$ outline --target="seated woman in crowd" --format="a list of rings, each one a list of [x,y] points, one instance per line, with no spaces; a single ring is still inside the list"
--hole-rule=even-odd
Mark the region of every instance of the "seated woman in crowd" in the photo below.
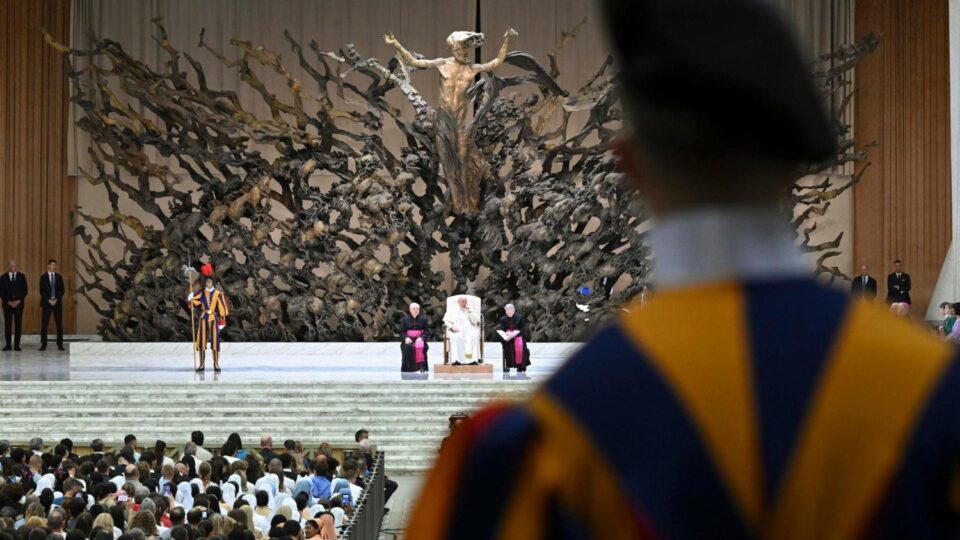
[[[954,305],[949,302],[942,302],[940,305],[940,311],[943,318],[942,322],[938,329],[938,334],[945,336],[949,335],[952,331],[957,318],[954,308]]]
[[[960,345],[960,324],[957,324],[957,312],[960,311],[960,304],[948,304],[946,311],[947,311],[947,316],[943,323],[942,330],[944,334],[944,339],[954,344]]]
[[[297,477],[293,488],[286,487],[287,473],[280,466],[281,460],[272,458],[269,464],[270,473],[264,474],[262,458],[253,450],[228,465],[222,456],[215,456],[192,467],[193,454],[185,455],[186,463],[164,462],[165,445],[144,451],[139,462],[126,450],[125,456],[135,460],[111,471],[114,455],[101,453],[46,463],[37,455],[30,456],[23,448],[14,448],[4,457],[0,457],[0,539],[28,540],[42,531],[44,540],[50,531],[70,540],[118,540],[124,533],[133,539],[189,540],[193,538],[217,536],[234,540],[263,540],[272,529],[292,538],[336,538],[335,521],[344,522],[343,501],[331,501],[331,496],[346,497],[354,507],[361,494],[359,460],[355,454],[350,454],[343,467],[343,475],[337,478],[337,465],[327,444],[311,463],[314,474],[294,466],[289,475]],[[223,446],[234,455],[238,443],[232,440]],[[330,493],[331,480],[338,486],[338,494]],[[257,483],[247,481],[248,473]],[[63,479],[58,486],[57,474]],[[31,467],[23,467],[28,459]]]

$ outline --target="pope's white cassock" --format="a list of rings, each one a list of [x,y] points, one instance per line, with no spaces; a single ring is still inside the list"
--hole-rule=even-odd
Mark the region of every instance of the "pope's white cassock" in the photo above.
[[[461,298],[459,302],[445,314],[443,321],[447,328],[450,347],[450,362],[468,363],[478,361],[480,348],[480,314],[470,311],[465,298]]]

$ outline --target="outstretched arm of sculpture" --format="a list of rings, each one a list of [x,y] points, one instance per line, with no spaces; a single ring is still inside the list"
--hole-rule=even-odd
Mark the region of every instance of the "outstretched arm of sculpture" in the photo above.
[[[384,42],[389,45],[393,46],[400,55],[402,59],[406,64],[421,68],[429,68],[436,67],[443,59],[437,59],[431,60],[415,58],[409,51],[402,46],[392,33],[389,33],[384,36]]]
[[[492,61],[479,65],[479,72],[487,72],[495,69],[503,63],[509,50],[510,43],[513,37],[517,36],[519,34],[512,28],[506,31],[504,35],[504,40],[497,57]]]

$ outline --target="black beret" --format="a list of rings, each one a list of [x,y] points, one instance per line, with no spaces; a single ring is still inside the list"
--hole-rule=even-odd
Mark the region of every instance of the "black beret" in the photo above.
[[[803,60],[797,41],[779,13],[770,3],[757,0],[603,0],[613,47],[619,63],[622,89],[639,135],[663,146],[690,151],[721,151],[735,147],[770,157],[802,161],[819,161],[829,158],[836,149],[836,135],[826,113],[823,96],[812,80],[810,65]]]

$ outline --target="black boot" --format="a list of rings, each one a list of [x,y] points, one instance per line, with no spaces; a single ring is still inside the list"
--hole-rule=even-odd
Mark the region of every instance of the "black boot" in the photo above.
[[[199,363],[199,367],[197,367],[196,372],[203,372],[205,369],[205,351],[201,351],[199,357],[200,361]]]
[[[212,351],[214,366],[214,372],[216,373],[220,373],[221,371],[219,364],[219,352],[217,351]]]

